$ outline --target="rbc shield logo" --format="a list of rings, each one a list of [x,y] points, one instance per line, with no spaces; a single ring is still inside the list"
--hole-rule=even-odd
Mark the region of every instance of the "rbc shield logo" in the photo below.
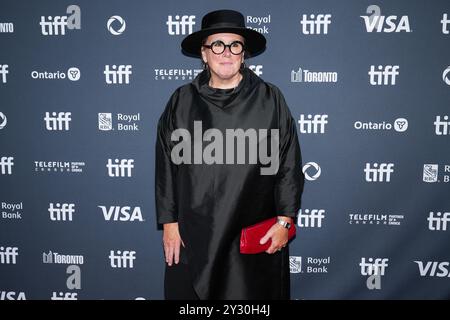
[[[438,178],[438,165],[436,164],[424,164],[423,175],[423,181],[426,182],[430,183],[437,182]]]
[[[302,257],[300,256],[290,256],[289,259],[290,273],[302,273]]]
[[[112,130],[112,114],[110,113],[99,113],[98,116],[98,126],[99,130],[105,131],[109,131]]]

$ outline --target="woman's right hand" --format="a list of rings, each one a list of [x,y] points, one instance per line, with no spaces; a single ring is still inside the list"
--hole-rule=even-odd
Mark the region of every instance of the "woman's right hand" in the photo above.
[[[173,223],[167,223],[163,225],[163,243],[166,263],[170,266],[172,266],[172,263],[179,264],[180,249],[180,245],[184,245],[180,235],[178,225],[178,221]]]

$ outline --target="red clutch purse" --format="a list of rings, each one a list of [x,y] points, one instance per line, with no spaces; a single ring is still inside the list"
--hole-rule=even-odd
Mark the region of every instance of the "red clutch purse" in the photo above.
[[[240,245],[240,253],[245,254],[251,254],[260,253],[266,251],[270,246],[271,242],[270,238],[265,244],[260,244],[260,240],[266,233],[277,221],[277,217],[273,217],[253,225],[246,227],[241,230]],[[295,235],[296,229],[294,223],[292,223],[288,231],[288,235],[289,241]]]

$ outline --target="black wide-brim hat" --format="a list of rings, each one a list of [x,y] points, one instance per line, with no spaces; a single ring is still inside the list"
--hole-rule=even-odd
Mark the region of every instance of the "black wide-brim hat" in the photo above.
[[[219,10],[208,13],[204,17],[203,16],[201,30],[193,33],[189,35],[182,41],[181,45],[183,53],[189,56],[201,58],[201,48],[203,40],[210,35],[218,33],[232,33],[240,35],[245,39],[245,48],[247,55],[252,57],[261,53],[265,50],[266,42],[266,38],[261,33],[245,27],[245,18],[241,13],[233,10]]]

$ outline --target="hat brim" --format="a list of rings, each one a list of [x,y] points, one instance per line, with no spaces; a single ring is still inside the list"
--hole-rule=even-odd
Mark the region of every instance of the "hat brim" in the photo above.
[[[261,54],[265,50],[266,44],[266,38],[260,33],[254,30],[248,28],[230,27],[223,27],[221,28],[216,28],[204,29],[193,33],[189,35],[182,41],[181,45],[183,54],[188,56],[200,58],[201,56],[201,47],[203,39],[204,39],[210,35],[220,33],[232,33],[240,35],[245,39],[246,54],[252,57]]]

